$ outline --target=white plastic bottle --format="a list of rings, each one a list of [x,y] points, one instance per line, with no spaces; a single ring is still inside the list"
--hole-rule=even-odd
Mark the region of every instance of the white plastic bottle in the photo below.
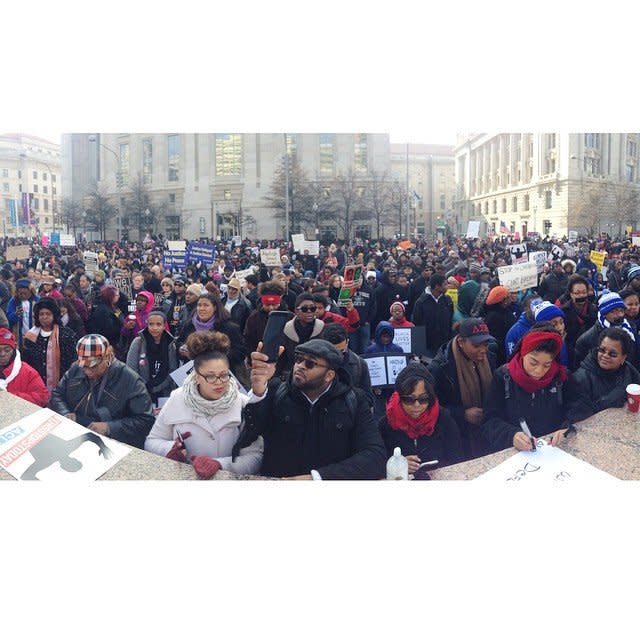
[[[387,474],[387,480],[408,480],[408,463],[405,457],[402,455],[400,447],[395,447],[393,456],[389,458],[386,466]]]

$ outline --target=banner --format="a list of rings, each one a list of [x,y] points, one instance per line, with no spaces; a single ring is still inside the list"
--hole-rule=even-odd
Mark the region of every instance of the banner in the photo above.
[[[602,270],[607,253],[608,252],[602,252],[590,250],[590,259],[597,267],[599,272],[602,272]]]
[[[509,266],[497,267],[500,284],[505,287],[511,292],[516,292],[532,288],[537,286],[538,278],[538,273],[536,264],[531,262],[525,262]]]
[[[216,250],[214,245],[196,242],[190,242],[187,249],[186,256],[187,262],[202,262],[210,267],[215,261]]]
[[[6,261],[12,261],[17,259],[20,260],[27,260],[30,256],[30,245],[16,245],[14,246],[7,246],[6,253]]]
[[[19,217],[17,214],[17,204],[15,199],[9,199],[10,222],[12,226],[17,228],[19,225]]]
[[[529,262],[536,264],[538,274],[542,273],[545,265],[547,261],[547,255],[546,251],[537,251],[535,252],[530,252],[528,255]]]
[[[22,193],[22,225],[32,225],[31,219],[30,208],[31,203],[30,194]]]
[[[468,238],[478,238],[480,229],[480,221],[469,221],[466,236]]]
[[[260,249],[260,259],[262,263],[266,266],[281,266],[280,254],[279,249]]]
[[[185,269],[187,261],[186,256],[187,252],[183,249],[184,250],[166,251],[164,253],[164,265],[166,268],[179,269]]]

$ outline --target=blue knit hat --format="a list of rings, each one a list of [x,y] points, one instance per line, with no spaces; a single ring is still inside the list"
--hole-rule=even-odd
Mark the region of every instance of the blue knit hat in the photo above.
[[[618,308],[627,309],[624,302],[618,293],[611,292],[601,296],[598,303],[598,308],[599,314],[603,317],[610,312]]]
[[[627,282],[630,282],[633,278],[640,277],[640,266],[638,265],[633,265],[629,270],[627,276]]]
[[[560,317],[565,318],[565,314],[562,309],[547,301],[543,301],[532,308],[536,322],[543,322],[552,320],[553,318]]]

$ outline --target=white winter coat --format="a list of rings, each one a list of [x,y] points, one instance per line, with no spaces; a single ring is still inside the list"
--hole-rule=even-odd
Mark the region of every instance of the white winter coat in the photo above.
[[[177,436],[176,428],[183,434],[188,431],[192,434],[185,441],[187,459],[193,455],[205,455],[219,461],[223,469],[239,474],[257,474],[260,468],[263,454],[263,440],[261,436],[250,445],[240,451],[234,463],[231,457],[232,448],[238,439],[240,432],[242,410],[246,404],[261,400],[251,393],[247,397],[239,392],[236,400],[230,409],[211,418],[193,412],[184,402],[183,389],[179,388],[172,392],[169,399],[163,407],[145,441],[145,450],[165,457],[172,447]]]

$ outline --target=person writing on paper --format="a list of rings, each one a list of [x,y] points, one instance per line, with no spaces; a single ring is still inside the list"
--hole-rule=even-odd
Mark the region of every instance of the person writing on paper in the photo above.
[[[518,450],[531,450],[534,445],[520,425],[521,419],[526,422],[534,438],[551,434],[551,445],[557,445],[565,431],[566,413],[563,402],[564,388],[567,377],[566,367],[559,360],[562,343],[562,336],[549,322],[535,325],[518,343],[510,360],[495,371],[483,408],[484,420],[480,429],[494,451],[514,446]]]
[[[231,377],[228,355],[232,343],[227,335],[216,331],[200,331],[190,334],[186,343],[194,365],[193,371],[189,374],[181,387],[173,391],[157,417],[144,445],[147,451],[181,462],[191,462],[200,479],[210,479],[221,469],[240,474],[257,474],[262,461],[263,441],[260,436],[238,452],[237,456],[232,456],[232,450],[242,431],[242,411],[247,404],[257,399],[253,393],[247,396],[240,393],[237,384]],[[275,368],[274,363],[270,366],[272,375]],[[180,440],[178,432],[183,436],[184,444]]]
[[[640,372],[627,360],[631,347],[631,341],[627,333],[619,328],[610,327],[600,332],[598,346],[587,355],[576,372],[571,375],[567,384],[567,411],[569,419],[574,422],[585,419],[598,412],[608,408],[624,406],[626,401],[626,387],[630,384],[640,384]]]
[[[176,386],[169,374],[179,367],[177,351],[174,338],[167,329],[167,318],[161,310],[152,310],[146,320],[146,328],[137,335],[132,342],[128,352],[126,364],[143,379],[153,402],[156,403],[159,397],[167,397]]]
[[[461,438],[457,424],[446,409],[440,405],[433,388],[433,378],[424,364],[411,362],[397,376],[394,391],[387,403],[385,416],[379,420],[378,425],[385,444],[388,456],[393,455],[394,447],[400,447],[402,454],[407,458],[410,474],[415,474],[421,463],[437,460],[441,466],[457,463],[463,459]]]

